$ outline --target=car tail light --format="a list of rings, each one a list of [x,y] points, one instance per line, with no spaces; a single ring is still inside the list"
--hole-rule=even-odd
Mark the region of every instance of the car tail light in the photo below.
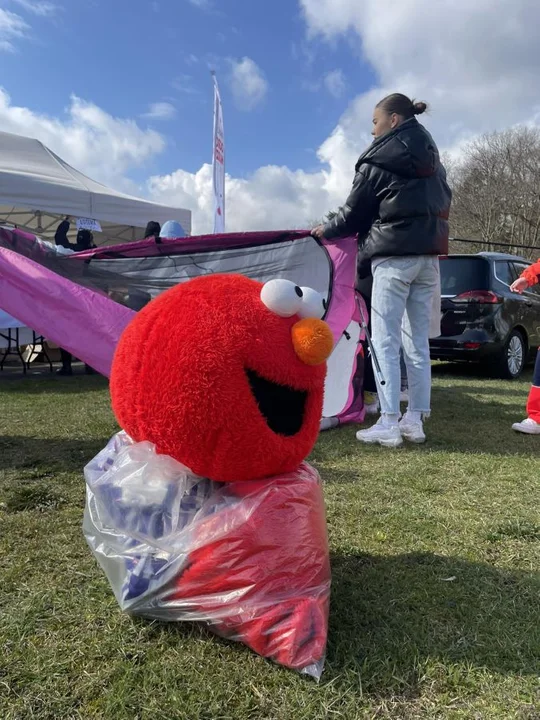
[[[481,347],[481,343],[473,342],[465,342],[463,346],[465,349],[472,350],[478,349]]]
[[[497,304],[503,300],[492,291],[478,290],[473,290],[461,294],[453,299],[453,303],[468,303],[491,304]]]

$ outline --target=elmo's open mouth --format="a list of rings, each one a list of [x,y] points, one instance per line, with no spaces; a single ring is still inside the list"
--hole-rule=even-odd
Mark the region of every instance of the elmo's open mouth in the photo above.
[[[301,430],[304,418],[305,407],[308,394],[306,391],[301,391],[285,386],[274,383],[262,377],[252,370],[245,370],[254,397],[263,416],[270,430],[277,434],[289,437],[293,436]]]

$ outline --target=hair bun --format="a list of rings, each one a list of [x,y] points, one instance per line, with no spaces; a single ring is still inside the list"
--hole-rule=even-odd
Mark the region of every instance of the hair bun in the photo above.
[[[414,113],[415,115],[419,115],[425,113],[428,107],[426,103],[424,102],[415,102],[413,103]]]

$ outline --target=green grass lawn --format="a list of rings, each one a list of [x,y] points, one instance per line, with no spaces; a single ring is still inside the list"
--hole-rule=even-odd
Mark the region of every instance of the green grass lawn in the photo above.
[[[482,718],[540,719],[540,438],[514,435],[509,425],[523,418],[530,376],[518,383],[496,382],[442,366],[435,371],[434,414],[427,427],[429,444],[393,451],[361,446],[354,440],[355,427],[323,434],[312,458],[324,478],[333,571],[330,631],[326,667],[320,684],[263,660],[239,644],[227,643],[196,626],[160,624],[131,619],[120,612],[106,580],[84,542],[81,526],[84,503],[83,467],[117,429],[109,407],[106,382],[100,377],[0,379],[0,719],[199,720],[288,720],[319,718]]]

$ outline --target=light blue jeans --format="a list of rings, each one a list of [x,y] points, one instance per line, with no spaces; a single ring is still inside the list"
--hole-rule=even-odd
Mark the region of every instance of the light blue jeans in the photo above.
[[[437,291],[439,274],[439,260],[437,256],[389,257],[375,265],[373,272],[372,304],[371,317],[373,345],[380,365],[385,385],[381,387],[380,380],[375,372],[382,415],[397,418],[400,413],[400,348],[402,344],[407,373],[410,411],[421,413],[425,417],[429,417],[431,402],[431,366],[429,346],[429,333],[434,295]]]

